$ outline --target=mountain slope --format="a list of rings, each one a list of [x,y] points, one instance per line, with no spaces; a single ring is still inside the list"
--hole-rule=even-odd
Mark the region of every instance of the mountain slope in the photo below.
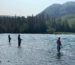
[[[64,22],[66,19],[67,21],[68,22],[70,27],[72,27],[72,24],[75,24],[75,14],[68,14],[70,15],[65,15],[61,17],[62,22]],[[56,20],[60,19],[61,18],[57,18]]]
[[[38,14],[39,15],[40,14],[44,14],[45,18],[47,15],[47,14],[51,17],[56,17],[57,19],[57,17],[66,15],[71,14],[75,14],[75,2],[66,2],[68,3],[60,4],[54,4],[46,8],[45,10]]]
[[[72,22],[75,21],[75,14],[71,14],[67,15],[61,17],[62,20],[66,20],[66,18],[68,22]]]

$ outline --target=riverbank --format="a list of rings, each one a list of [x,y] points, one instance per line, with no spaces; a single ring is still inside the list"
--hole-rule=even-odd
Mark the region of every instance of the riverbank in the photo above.
[[[75,34],[75,33],[71,32],[54,32],[54,34]]]
[[[0,33],[1,34],[75,34],[75,32],[55,32],[53,33]]]

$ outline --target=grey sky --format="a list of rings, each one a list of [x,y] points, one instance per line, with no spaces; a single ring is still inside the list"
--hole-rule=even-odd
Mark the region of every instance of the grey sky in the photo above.
[[[11,15],[11,16],[16,14],[18,16],[26,16],[24,17],[31,16],[33,13],[34,16],[39,13],[41,12],[46,8],[51,5],[55,3],[60,4],[62,4],[71,0],[0,0],[0,15]],[[73,1],[75,1],[75,0],[72,0]]]

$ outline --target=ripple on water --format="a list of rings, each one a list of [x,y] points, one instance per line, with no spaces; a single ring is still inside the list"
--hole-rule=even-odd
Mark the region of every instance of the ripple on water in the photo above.
[[[18,47],[18,42],[17,40],[18,34],[10,34],[11,36],[12,37],[11,44],[8,43],[8,36],[9,34],[0,34],[0,65],[14,65],[12,64],[17,65],[75,65],[75,43],[74,45],[75,41],[75,35],[66,35],[62,34],[64,35],[59,34],[61,35],[57,34],[59,35],[49,34],[21,34],[21,37],[23,40],[21,44],[21,47]],[[61,48],[61,52],[60,56],[58,53],[57,55],[57,49],[56,40],[59,38],[57,37],[61,37],[61,41],[63,46],[63,48]]]

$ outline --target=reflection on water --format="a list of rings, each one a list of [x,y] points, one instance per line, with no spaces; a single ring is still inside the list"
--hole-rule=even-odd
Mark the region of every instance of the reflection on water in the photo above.
[[[57,59],[61,59],[61,56],[63,56],[62,53],[57,53]]]
[[[11,46],[11,42],[9,42],[9,46]]]
[[[9,34],[0,34],[0,65],[75,65],[75,35],[65,35],[65,34],[63,35],[59,34],[61,35],[47,34],[21,34],[21,37],[23,40],[21,44],[21,47],[18,47],[18,39],[17,41],[18,34],[11,34],[10,35],[12,39],[11,38],[11,43],[8,42],[8,36]],[[57,37],[61,37],[61,41],[63,46],[63,48],[61,48],[61,52],[59,55],[57,52],[57,47],[56,40],[59,38]]]

